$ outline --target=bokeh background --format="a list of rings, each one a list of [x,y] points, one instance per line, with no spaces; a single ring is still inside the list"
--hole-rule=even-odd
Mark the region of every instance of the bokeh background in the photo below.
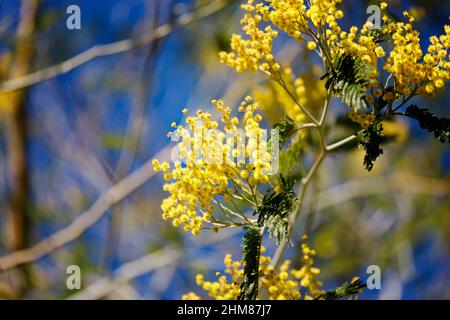
[[[193,237],[161,220],[159,206],[164,194],[162,177],[149,170],[148,160],[154,157],[167,158],[171,146],[166,136],[172,121],[180,122],[184,107],[191,110],[208,105],[211,99],[223,97],[228,105],[235,105],[256,86],[264,86],[265,78],[257,74],[238,74],[218,62],[217,53],[227,47],[231,32],[239,32],[240,1],[198,0],[57,1],[53,0],[0,0],[0,83],[61,63],[93,47],[93,56],[67,71],[36,81],[13,93],[0,92],[0,257],[30,247],[61,230],[67,241],[32,261],[0,273],[0,298],[56,299],[71,298],[100,299],[177,299],[189,291],[202,292],[195,284],[195,274],[200,272],[211,278],[223,268],[223,256],[229,252],[239,260],[242,231],[233,230]],[[366,278],[367,265],[380,265],[382,273],[382,290],[365,290],[360,299],[450,299],[450,154],[448,146],[436,141],[413,122],[402,119],[388,127],[394,136],[372,172],[363,171],[361,152],[356,148],[335,154],[327,159],[307,196],[306,209],[296,228],[295,240],[306,232],[318,254],[317,262],[326,288],[330,289],[356,276]],[[450,4],[445,1],[398,1],[389,1],[392,14],[400,17],[403,9],[412,9],[417,16],[417,28],[421,31],[425,47],[431,34],[440,34],[450,15]],[[317,67],[305,55],[304,48],[282,41],[275,47],[281,62],[289,61],[307,74],[317,74]],[[372,1],[344,0],[345,25],[360,25],[367,19],[366,8]],[[97,214],[96,200],[143,164],[145,169],[122,185],[125,194]],[[444,93],[432,100],[415,101],[439,115],[450,117],[450,94]],[[82,270],[82,289],[73,291],[66,288],[66,267],[77,264]],[[68,30],[66,9],[71,3],[81,7],[81,30]],[[336,100],[331,110],[335,119],[345,110]],[[274,242],[269,240],[264,242],[270,254],[274,249]],[[297,252],[294,247],[286,253],[295,260]],[[128,39],[112,48],[109,44]]]

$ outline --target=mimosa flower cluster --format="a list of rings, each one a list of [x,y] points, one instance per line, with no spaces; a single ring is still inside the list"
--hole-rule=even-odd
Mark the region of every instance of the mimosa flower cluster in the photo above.
[[[366,88],[367,92],[366,101],[373,106],[376,101],[374,91],[387,103],[391,104],[415,95],[433,96],[437,91],[441,90],[450,79],[450,57],[448,51],[450,44],[450,26],[446,25],[441,36],[432,36],[427,50],[422,49],[420,35],[413,25],[414,19],[413,15],[405,11],[406,22],[395,22],[386,13],[383,18],[384,26],[374,33],[374,27],[369,21],[360,29],[354,25],[346,32],[341,27],[338,21],[344,17],[344,13],[338,8],[342,0],[301,0],[297,1],[287,0],[249,0],[242,7],[246,12],[242,20],[243,28],[249,39],[245,41],[241,36],[233,34],[230,53],[220,52],[220,61],[234,68],[239,72],[262,70],[276,77],[281,67],[276,62],[272,51],[274,39],[278,36],[277,29],[286,33],[298,42],[304,42],[307,49],[317,51],[328,69],[337,57],[345,54],[362,60],[370,68],[369,83]],[[386,12],[387,2],[380,2],[380,9]],[[378,39],[383,37],[390,39],[386,45]],[[264,30],[258,29],[264,24]],[[363,121],[365,127],[368,122]]]
[[[402,22],[392,23],[388,24],[385,32],[391,32],[394,46],[383,68],[395,77],[395,81],[397,94],[407,96],[416,92],[421,95],[433,96],[436,92],[444,87],[445,83],[449,81],[450,77],[450,58],[448,50],[450,46],[450,26],[444,26],[444,35],[429,37],[430,44],[425,54],[420,44],[420,34],[413,26],[414,18],[406,12],[404,14],[410,21],[406,23]]]
[[[321,289],[322,283],[316,279],[320,273],[320,269],[314,267],[314,257],[317,253],[304,242],[302,246],[301,268],[297,269],[291,269],[291,260],[285,260],[278,270],[271,266],[271,258],[266,256],[261,256],[259,270],[260,284],[259,297],[274,300],[311,300],[320,296],[323,292]],[[218,300],[233,300],[238,299],[240,292],[240,286],[243,280],[244,272],[242,262],[232,260],[232,256],[229,253],[224,259],[225,270],[224,274],[216,273],[217,281],[206,281],[203,275],[200,274],[196,276],[196,283],[206,291],[209,297]],[[192,292],[181,297],[186,300],[197,300],[201,297]],[[261,253],[264,253],[265,248],[261,246]]]
[[[227,217],[231,214],[241,219],[243,224],[251,222],[246,217],[229,209],[222,202],[233,202],[235,197],[241,201],[247,201],[247,205],[255,205],[255,192],[259,185],[268,183],[272,167],[271,163],[272,157],[268,150],[267,137],[260,125],[262,119],[261,115],[256,112],[259,107],[258,103],[249,96],[240,104],[239,113],[242,117],[232,116],[232,109],[225,106],[223,100],[215,100],[211,101],[220,117],[215,121],[212,114],[201,109],[191,116],[185,108],[184,112],[186,116],[184,125],[171,124],[176,130],[168,135],[176,138],[179,154],[179,158],[172,167],[168,162],[160,163],[157,159],[153,160],[154,170],[164,172],[164,179],[169,182],[164,185],[164,190],[171,194],[162,201],[163,219],[170,219],[175,227],[181,226],[186,232],[191,232],[194,236],[199,234],[205,223],[215,231],[228,226],[236,226],[240,224],[221,221],[214,215],[218,211]]]
[[[444,34],[429,38],[430,44],[426,50],[422,48],[420,34],[414,27],[415,13],[404,12],[404,17],[398,22],[388,15],[387,3],[380,2],[383,25],[377,28],[368,21],[360,28],[353,26],[344,30],[338,21],[345,17],[339,7],[343,0],[249,0],[241,6],[245,13],[241,21],[244,35],[234,34],[231,39],[231,52],[219,52],[220,61],[239,72],[259,70],[270,76],[268,81],[253,89],[252,93],[262,105],[249,96],[241,103],[237,114],[221,100],[212,100],[216,113],[199,110],[192,115],[185,109],[186,118],[183,124],[171,124],[175,130],[167,135],[178,142],[179,158],[172,165],[153,160],[154,170],[164,172],[164,189],[170,195],[162,201],[163,218],[171,221],[174,226],[196,235],[203,229],[219,230],[230,227],[243,227],[247,232],[243,239],[243,261],[234,261],[230,255],[225,255],[225,274],[217,273],[217,281],[206,281],[203,275],[197,275],[196,283],[204,289],[211,299],[332,299],[358,293],[364,286],[357,281],[352,281],[353,290],[332,290],[324,295],[318,277],[320,270],[314,266],[315,251],[308,246],[305,238],[301,245],[300,269],[293,269],[289,260],[282,261],[283,252],[290,240],[311,180],[328,154],[355,140],[365,153],[363,163],[367,171],[372,169],[377,158],[383,154],[382,144],[393,129],[390,119],[400,115],[416,119],[422,127],[433,133],[438,140],[446,141],[449,135],[448,119],[433,114],[426,109],[407,104],[415,95],[432,96],[444,87],[450,79],[450,26],[444,26]],[[274,43],[280,32],[284,32],[303,48],[318,55],[321,67],[309,74],[303,70],[308,61],[300,59],[304,65],[281,66],[274,54]],[[330,143],[328,114],[334,97],[350,108],[346,116],[362,128],[357,131],[344,120],[340,123],[353,133],[346,138]],[[263,110],[281,134],[271,141],[270,149],[280,152],[280,173],[273,178],[273,155],[268,152],[269,144],[261,126],[262,118],[257,112]],[[276,238],[278,247],[274,259],[261,254],[266,250],[260,245],[266,231]],[[312,165],[298,166],[303,159],[302,152],[318,152]],[[193,292],[183,295],[183,299],[201,299]],[[309,135],[310,130],[316,130],[318,140]],[[250,219],[245,212],[252,213],[257,219]],[[296,190],[296,186],[301,186],[297,197]]]
[[[229,53],[223,52],[219,53],[220,61],[236,69],[237,72],[262,70],[266,72],[277,71],[280,67],[278,63],[274,60],[272,53],[273,39],[279,34],[268,25],[264,30],[259,29],[262,20],[260,15],[254,15],[255,7],[251,6],[253,1],[249,1],[248,5],[243,5],[242,8],[248,12],[241,21],[244,31],[249,39],[244,39],[239,35],[233,33],[231,40],[231,49],[234,51]]]

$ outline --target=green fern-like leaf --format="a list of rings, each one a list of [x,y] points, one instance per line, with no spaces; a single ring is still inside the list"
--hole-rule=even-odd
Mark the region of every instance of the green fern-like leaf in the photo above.
[[[289,147],[282,151],[279,155],[279,172],[285,176],[289,175],[290,176],[294,174],[299,165],[299,161],[304,151],[304,139],[299,139],[292,142]]]
[[[365,284],[359,279],[355,279],[355,280],[349,283],[345,283],[337,288],[332,290],[328,291],[325,293],[316,298],[316,300],[336,300],[352,295],[360,293],[366,288],[366,284]]]
[[[254,228],[248,228],[247,232],[244,236],[242,245],[243,251],[244,279],[240,287],[241,291],[239,298],[239,300],[254,300],[257,298],[258,290],[259,266],[260,255],[261,239],[261,229],[253,227]]]
[[[371,171],[374,165],[375,161],[379,156],[383,154],[383,149],[380,147],[385,138],[382,133],[383,129],[382,124],[379,122],[373,124],[366,129],[362,130],[359,137],[359,147],[365,150],[364,165],[367,171]]]
[[[428,111],[427,109],[421,108],[415,105],[410,105],[404,114],[418,121],[421,128],[433,133],[435,138],[436,139],[443,143],[448,142],[450,143],[450,119],[438,116]]]
[[[327,89],[331,88],[333,93],[342,98],[343,103],[351,108],[356,112],[368,108],[368,104],[365,98],[367,91],[370,87],[373,81],[371,77],[372,67],[360,59],[347,54],[344,54],[339,56],[334,60],[330,71],[321,78],[328,78],[326,85]]]
[[[296,128],[295,123],[291,118],[286,115],[281,121],[272,126],[273,129],[277,129],[279,134],[279,140],[278,142],[279,150],[276,150],[277,152],[280,151],[292,135],[296,132]],[[269,144],[269,150],[272,150],[272,141],[270,141]]]
[[[386,27],[390,24],[382,24],[384,25],[380,28],[376,28],[370,29],[363,33],[361,34],[370,37],[374,39],[375,43],[379,44],[388,42],[392,37],[392,31],[387,28],[389,27]]]
[[[276,191],[272,188],[266,191],[262,203],[259,207],[256,212],[258,216],[258,226],[267,228],[270,237],[275,237],[278,245],[283,240],[287,238],[288,234],[289,216],[291,212],[296,209],[297,203],[297,199],[292,189],[295,183],[294,178],[287,178],[282,175],[278,176],[278,182],[279,190]]]

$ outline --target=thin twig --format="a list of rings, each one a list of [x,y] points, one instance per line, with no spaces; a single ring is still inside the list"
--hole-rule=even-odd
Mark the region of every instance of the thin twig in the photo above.
[[[12,79],[0,83],[0,92],[8,92],[24,88],[30,86],[66,73],[94,59],[124,52],[137,48],[145,46],[149,44],[155,40],[163,38],[167,36],[174,30],[181,27],[185,27],[195,21],[197,21],[213,14],[224,8],[231,1],[223,0],[216,0],[205,6],[203,6],[196,11],[184,14],[177,19],[174,23],[169,23],[163,24],[156,28],[151,32],[139,38],[130,38],[108,44],[96,45],[85,51],[58,64]]]
[[[318,129],[320,142],[320,151],[314,163],[306,175],[302,178],[298,202],[298,209],[293,212],[292,213],[289,218],[289,222],[287,232],[287,237],[281,243],[277,249],[272,259],[271,264],[274,268],[277,268],[284,254],[286,248],[290,241],[291,234],[300,214],[301,214],[304,203],[304,198],[309,185],[312,179],[317,172],[321,164],[329,152],[346,143],[354,139],[347,138],[329,147],[327,146],[324,129],[325,120],[329,109],[332,96],[330,91],[328,91],[327,97],[323,107],[320,119],[317,123],[316,129]]]
[[[314,124],[318,125],[319,123],[311,113],[299,102],[297,98],[287,87],[281,75],[280,74],[278,78],[278,82],[283,89],[295,103],[300,109]]]
[[[5,271],[26,263],[35,261],[47,255],[57,249],[76,239],[89,228],[95,224],[112,206],[122,200],[150,179],[155,173],[152,166],[152,161],[149,160],[136,170],[102,194],[92,205],[89,209],[84,212],[68,226],[53,234],[29,248],[16,251],[6,256],[0,257],[0,271]],[[169,158],[170,148],[165,148],[156,157],[162,159]]]
[[[172,248],[165,248],[139,258],[135,260],[124,264],[115,271],[113,277],[106,277],[98,280],[80,292],[69,297],[70,300],[89,300],[98,299],[107,296],[120,288],[132,280],[140,276],[155,270],[166,267],[176,262],[182,256],[181,252]]]
[[[356,139],[359,136],[356,134],[354,134],[337,142],[326,147],[328,153],[334,151],[340,147]]]

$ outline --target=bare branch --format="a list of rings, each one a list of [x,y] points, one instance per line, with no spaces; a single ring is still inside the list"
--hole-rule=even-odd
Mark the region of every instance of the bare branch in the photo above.
[[[359,198],[376,196],[388,194],[396,194],[400,192],[414,195],[425,194],[440,197],[446,197],[450,192],[450,183],[443,179],[410,174],[394,174],[373,177],[355,180],[340,184],[318,193],[314,200],[317,204],[317,210],[324,210],[352,200]]]
[[[81,53],[58,64],[12,79],[0,83],[0,92],[5,92],[12,91],[30,86],[68,72],[96,58],[121,53],[150,44],[152,41],[163,38],[170,34],[175,29],[186,26],[195,21],[197,21],[213,14],[224,8],[231,1],[227,0],[216,0],[205,6],[203,6],[194,12],[183,14],[173,23],[169,23],[161,25],[149,33],[139,38],[131,38],[107,44],[100,45],[96,45]]]
[[[83,213],[68,226],[39,242],[32,247],[14,252],[6,256],[0,257],[0,271],[5,271],[13,268],[19,265],[35,261],[70,242],[78,238],[84,232],[98,221],[106,212],[109,208],[123,199],[141,186],[155,174],[152,166],[151,159],[139,168],[109,189],[98,198],[88,210]],[[170,153],[170,148],[164,148],[156,157],[160,159],[167,159]]]
[[[154,252],[130,262],[124,264],[114,272],[115,276],[112,278],[108,278],[108,277],[100,279],[82,291],[69,297],[72,300],[90,300],[102,298],[119,289],[130,281],[144,274],[148,273],[157,269],[165,267],[174,263],[182,256],[181,252],[172,248],[165,248]]]
[[[331,152],[348,143],[356,139],[359,136],[356,134],[348,137],[335,143],[328,146],[326,146],[326,148],[327,152]]]

